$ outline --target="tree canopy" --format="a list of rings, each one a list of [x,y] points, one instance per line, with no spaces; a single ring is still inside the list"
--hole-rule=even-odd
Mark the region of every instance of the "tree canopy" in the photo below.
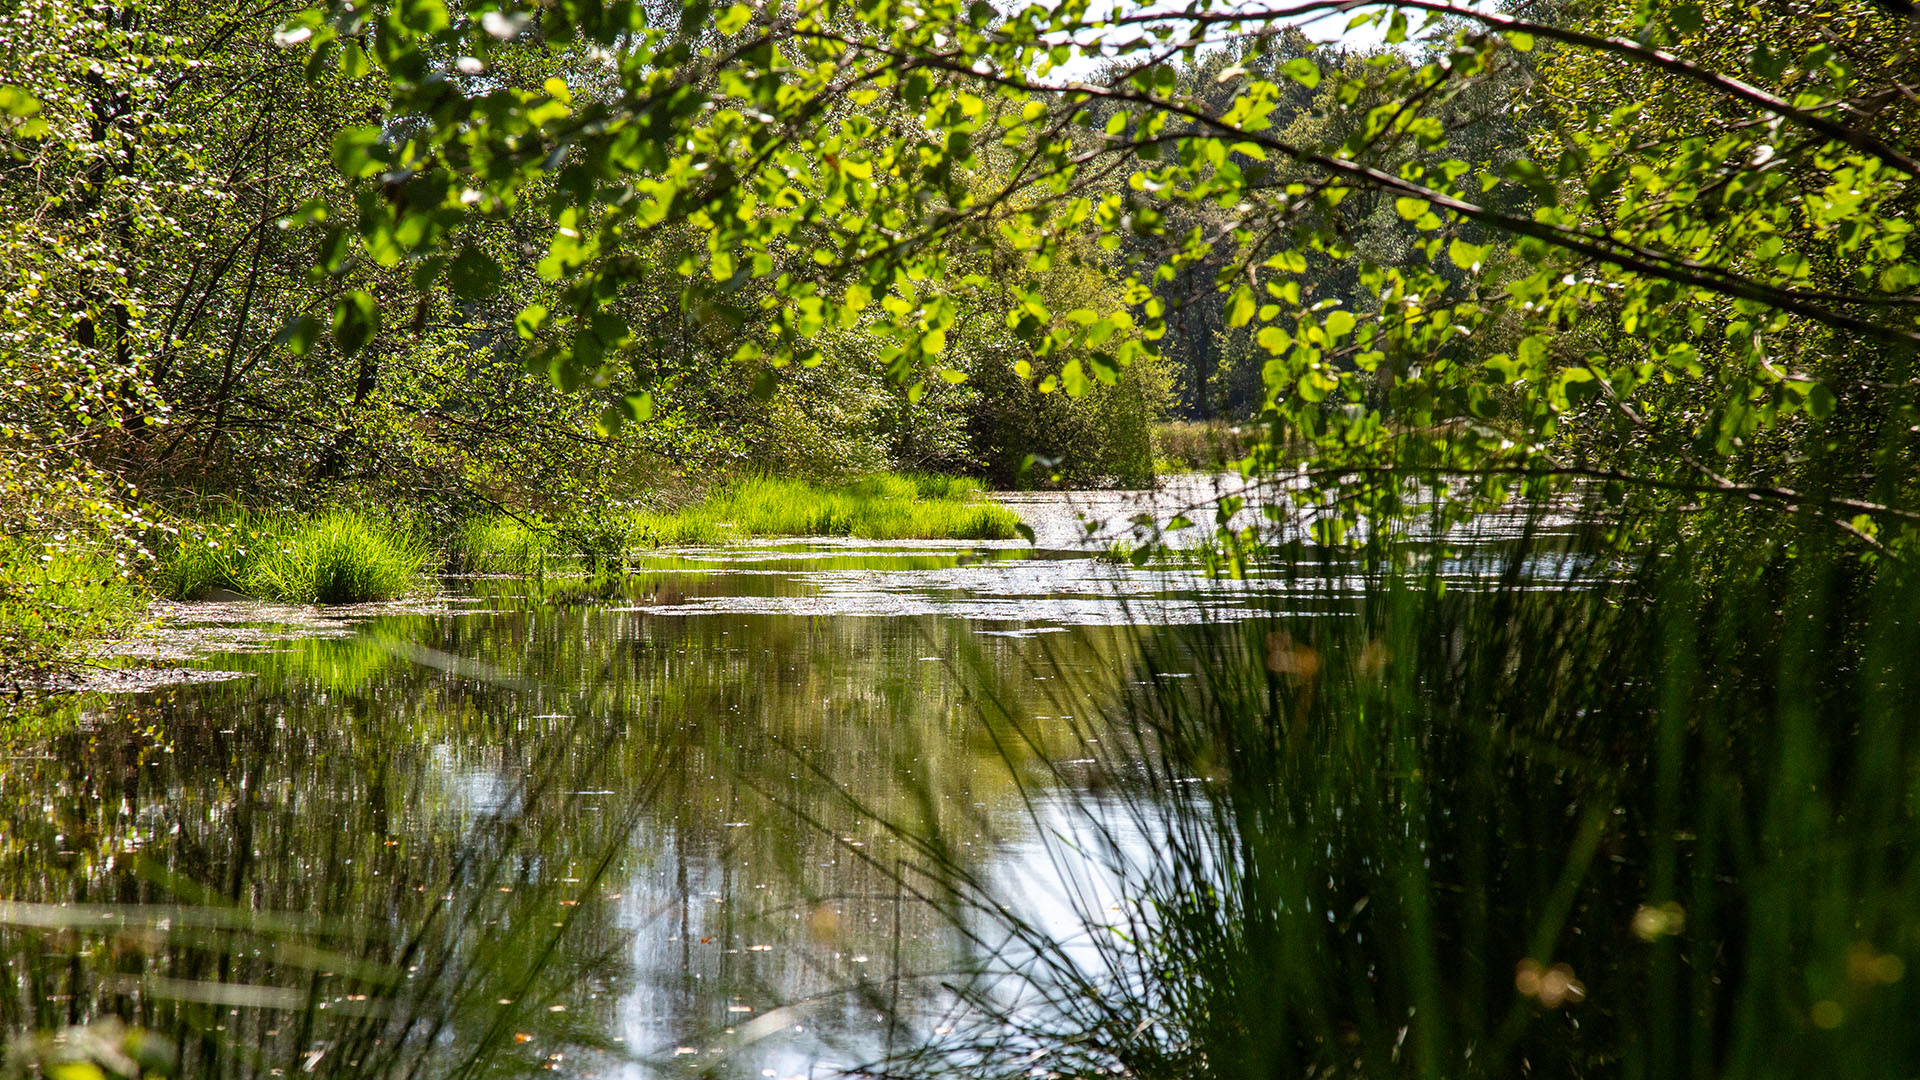
[[[562,385],[615,389],[603,425],[646,419],[670,337],[619,310],[636,288],[671,289],[687,319],[738,338],[727,359],[766,386],[785,365],[821,362],[836,334],[857,331],[909,396],[968,375],[952,344],[970,292],[1033,351],[1011,367],[1038,390],[1082,394],[1158,351],[1195,297],[1221,304],[1218,332],[1241,337],[1273,435],[1246,465],[1257,472],[1306,456],[1329,539],[1364,514],[1397,513],[1443,489],[1465,507],[1579,477],[1615,486],[1618,499],[1656,491],[1817,508],[1868,542],[1907,520],[1909,364],[1920,278],[1905,251],[1912,194],[1910,24],[1868,4],[1601,3],[1573,22],[1550,4],[1491,9],[1437,2],[1391,3],[1352,17],[1387,42],[1371,54],[1310,45],[1291,26],[1344,3],[1132,8],[848,0],[731,6],[564,2],[540,6],[408,0],[388,5],[340,3],[294,15],[277,34],[313,70],[368,88],[382,112],[333,135],[330,156],[351,190],[313,200],[292,217],[325,231],[328,270],[368,263],[421,289],[486,290],[504,272],[484,238],[525,206],[544,216],[540,272],[552,295],[517,314],[526,362]],[[343,288],[330,313],[289,325],[296,348],[329,330],[344,353],[408,318],[407,302]],[[1040,279],[1105,252],[1119,270],[1112,293],[1063,299]],[[544,55],[544,81],[516,80],[527,55]]]
[[[194,5],[18,5],[0,17],[0,188],[10,209],[0,259],[0,479],[7,536],[36,545],[109,534],[125,566],[168,524],[153,498],[302,500],[315,485],[378,485],[396,502],[540,513],[625,499],[724,470],[928,469],[976,473],[999,483],[1139,484],[1155,475],[1155,417],[1223,418],[1258,428],[1240,469],[1284,481],[1326,542],[1391,534],[1359,523],[1442,523],[1515,497],[1579,492],[1616,518],[1765,531],[1778,512],[1816,514],[1870,559],[1904,543],[1915,519],[1913,354],[1920,274],[1908,253],[1915,174],[1912,22],[1866,1],[1382,4],[1353,15],[1339,2],[1133,7],[845,0],[742,4],[290,1],[242,11]],[[1310,41],[1303,22],[1350,19],[1341,42]]]

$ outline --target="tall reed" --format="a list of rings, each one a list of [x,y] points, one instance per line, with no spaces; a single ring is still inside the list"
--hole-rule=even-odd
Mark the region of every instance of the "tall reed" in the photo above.
[[[1816,521],[1805,534],[1744,552],[1676,539],[1630,566],[1569,566],[1545,544],[1522,539],[1496,564],[1475,570],[1437,551],[1415,572],[1363,567],[1299,550],[1267,567],[1288,580],[1271,612],[1250,621],[1140,631],[1141,666],[1118,677],[1042,665],[1081,749],[1029,794],[1030,833],[1059,875],[1052,901],[1072,911],[1065,928],[935,838],[909,838],[920,858],[904,879],[948,908],[976,949],[972,979],[951,982],[963,1021],[874,1069],[893,1075],[1374,1076],[1903,1076],[1920,1063],[1920,997],[1908,972],[1920,958],[1920,716],[1920,575],[1894,563],[1870,570],[1819,541]],[[1013,764],[1053,731],[989,700],[987,720]]]

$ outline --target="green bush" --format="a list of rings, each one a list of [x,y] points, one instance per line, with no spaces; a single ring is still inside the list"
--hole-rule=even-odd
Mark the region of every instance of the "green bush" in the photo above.
[[[130,626],[145,609],[142,593],[122,563],[97,544],[36,543],[0,536],[0,669],[40,667],[58,658],[71,642],[114,635]]]
[[[1168,393],[1166,372],[1158,362],[1143,360],[1128,367],[1113,385],[1095,383],[1082,397],[1035,389],[1006,361],[981,362],[971,373],[971,383],[980,391],[968,418],[970,440],[980,451],[986,473],[999,486],[1145,487],[1154,481],[1152,425],[1163,412]]]

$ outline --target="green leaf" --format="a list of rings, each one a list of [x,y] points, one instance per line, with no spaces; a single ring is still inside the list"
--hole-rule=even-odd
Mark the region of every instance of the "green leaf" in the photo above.
[[[278,220],[277,225],[282,229],[293,229],[323,222],[329,217],[329,208],[325,200],[316,198],[307,200],[290,215]]]
[[[19,85],[0,85],[0,112],[6,113],[13,134],[22,138],[42,138],[50,131],[45,117],[41,115],[43,103]]]
[[[1309,89],[1317,87],[1321,78],[1321,72],[1313,62],[1303,57],[1296,57],[1280,67],[1280,73],[1294,80]]]
[[[759,400],[764,401],[771,399],[777,389],[778,379],[776,371],[770,368],[763,368],[756,374],[750,390],[753,397]]]
[[[342,48],[339,58],[339,72],[346,80],[354,80],[364,77],[371,69],[371,64],[365,51],[358,41],[350,39]]]
[[[1412,197],[1397,197],[1394,202],[1396,212],[1403,220],[1417,221],[1428,213],[1429,203],[1424,199]]]
[[[1477,270],[1484,262],[1489,250],[1489,246],[1471,244],[1456,238],[1449,243],[1448,255],[1451,262],[1461,270],[1472,271]]]
[[[499,264],[490,256],[476,247],[467,247],[453,259],[448,268],[448,283],[458,297],[468,300],[478,300],[492,295],[499,290],[502,274]]]
[[[523,340],[531,340],[548,317],[548,308],[536,303],[527,305],[516,317],[516,331]]]
[[[1833,414],[1837,406],[1837,398],[1829,386],[1823,382],[1815,382],[1808,389],[1806,396],[1806,406],[1809,416],[1817,420],[1825,418]]]
[[[1243,284],[1234,291],[1228,303],[1227,312],[1228,327],[1237,328],[1247,325],[1257,310],[1257,303],[1250,287]]]
[[[344,228],[332,226],[325,230],[316,252],[316,265],[326,273],[336,275],[342,273],[347,267],[352,250],[352,237]]]
[[[1292,337],[1287,331],[1277,326],[1267,326],[1262,328],[1256,336],[1257,344],[1271,354],[1278,355],[1286,351],[1292,345]]]
[[[43,103],[22,87],[11,84],[0,84],[0,110],[13,117],[18,118],[36,115],[42,111]]]
[[[1070,397],[1081,397],[1091,387],[1091,381],[1086,374],[1080,361],[1076,359],[1068,362],[1063,368],[1060,374],[1060,383]]]
[[[1328,314],[1324,322],[1324,328],[1330,341],[1335,341],[1351,332],[1356,324],[1355,315],[1345,310],[1335,310]]]
[[[346,127],[335,133],[331,142],[331,160],[337,170],[344,176],[355,179],[373,175],[384,170],[385,150],[380,144],[382,130],[373,126]]]
[[[342,296],[335,306],[332,321],[332,337],[342,355],[351,356],[365,346],[379,330],[379,308],[374,298],[362,291],[353,291]]]
[[[296,356],[306,356],[320,336],[320,322],[309,315],[301,315],[290,318],[276,335],[276,341]]]
[[[1511,162],[1506,169],[1507,175],[1525,186],[1538,198],[1543,202],[1553,202],[1555,198],[1555,187],[1552,181],[1536,162],[1523,158]]]
[[[1527,54],[1533,50],[1535,42],[1534,38],[1531,34],[1519,31],[1508,31],[1504,36],[1507,43],[1516,51]]]
[[[745,3],[737,3],[730,6],[717,20],[715,26],[718,32],[723,35],[731,35],[736,33],[747,25],[752,20],[754,9]]]
[[[601,343],[610,348],[616,348],[626,344],[632,332],[626,321],[615,312],[603,309],[594,311],[588,321],[592,333]]]
[[[1531,379],[1540,377],[1545,372],[1548,347],[1546,339],[1543,335],[1535,334],[1522,340],[1517,348],[1518,362],[1516,373],[1518,377]]]

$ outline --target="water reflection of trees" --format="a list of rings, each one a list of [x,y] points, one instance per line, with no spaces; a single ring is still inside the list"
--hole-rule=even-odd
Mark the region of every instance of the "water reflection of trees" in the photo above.
[[[430,1052],[440,1073],[489,1056],[532,1069],[556,1052],[620,1055],[691,1045],[706,1055],[739,1047],[740,1025],[778,1003],[808,1000],[803,1026],[824,1042],[869,1037],[875,1004],[899,1005],[893,966],[927,972],[950,966],[951,932],[938,912],[898,887],[881,817],[985,858],[993,808],[1017,797],[1001,740],[983,725],[950,670],[951,657],[984,646],[956,621],[752,616],[681,619],[621,608],[701,580],[674,575],[599,587],[577,581],[489,587],[468,614],[380,618],[351,639],[291,641],[275,651],[218,659],[252,678],[87,703],[65,729],[16,726],[0,786],[6,838],[0,884],[11,904],[0,938],[15,977],[0,987],[0,1022],[17,1031],[113,1016],[184,1035],[188,1069],[204,1075],[400,1071]],[[1028,694],[1017,643],[1003,643],[1006,695]],[[872,803],[857,814],[834,791],[854,784]]]

